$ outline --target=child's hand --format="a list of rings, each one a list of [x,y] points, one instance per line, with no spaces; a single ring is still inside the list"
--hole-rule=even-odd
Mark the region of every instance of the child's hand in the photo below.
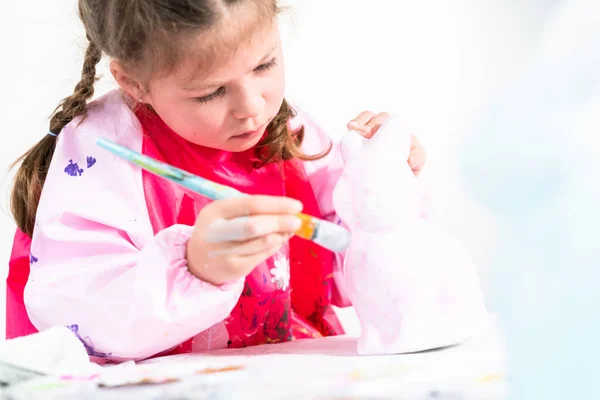
[[[188,268],[193,275],[203,280],[216,285],[234,281],[246,276],[258,265],[278,251],[301,226],[301,220],[294,215],[302,211],[302,205],[299,201],[283,197],[261,196],[243,196],[245,197],[214,201],[203,208],[198,215],[192,235],[187,246]]]
[[[370,138],[376,133],[383,123],[385,123],[390,116],[387,112],[376,114],[366,111],[360,114],[347,124],[348,129],[358,131],[363,137]],[[411,136],[411,147],[408,162],[415,176],[419,175],[426,161],[426,153],[424,147],[419,142],[415,136]]]

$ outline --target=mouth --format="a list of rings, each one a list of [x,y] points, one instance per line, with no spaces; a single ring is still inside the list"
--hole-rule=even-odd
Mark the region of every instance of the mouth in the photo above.
[[[233,139],[239,139],[237,140],[244,139],[249,139],[254,138],[260,135],[261,137],[264,132],[267,126],[266,122],[255,130],[244,132],[240,134],[234,135],[230,138]]]

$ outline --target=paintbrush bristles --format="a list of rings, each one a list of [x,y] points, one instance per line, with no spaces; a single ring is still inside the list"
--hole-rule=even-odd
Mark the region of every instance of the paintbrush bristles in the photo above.
[[[318,220],[311,216],[306,214],[298,214],[296,215],[302,222],[302,227],[294,234],[297,236],[307,240],[312,240],[314,236],[315,230],[318,224]]]
[[[316,219],[312,219],[316,224],[313,235],[311,239],[312,241],[325,248],[336,253],[344,252],[349,246],[351,239],[351,233],[346,229],[336,224],[324,220]]]

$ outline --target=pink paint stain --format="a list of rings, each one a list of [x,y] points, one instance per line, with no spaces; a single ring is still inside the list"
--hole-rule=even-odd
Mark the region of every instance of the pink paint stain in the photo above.
[[[92,381],[100,378],[100,375],[96,374],[89,376],[79,376],[69,375],[61,376],[60,379],[62,381]]]

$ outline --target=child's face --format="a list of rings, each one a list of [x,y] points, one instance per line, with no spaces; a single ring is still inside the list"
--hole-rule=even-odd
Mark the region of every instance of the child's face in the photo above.
[[[217,45],[217,56],[208,64],[200,65],[192,60],[184,61],[170,75],[151,80],[148,85],[148,92],[141,100],[151,105],[166,124],[178,134],[191,142],[208,147],[235,152],[247,150],[257,144],[271,120],[277,115],[283,100],[285,82],[283,64],[283,57],[278,26],[274,24],[255,34],[253,40],[245,41],[233,51],[226,49],[219,54]]]

